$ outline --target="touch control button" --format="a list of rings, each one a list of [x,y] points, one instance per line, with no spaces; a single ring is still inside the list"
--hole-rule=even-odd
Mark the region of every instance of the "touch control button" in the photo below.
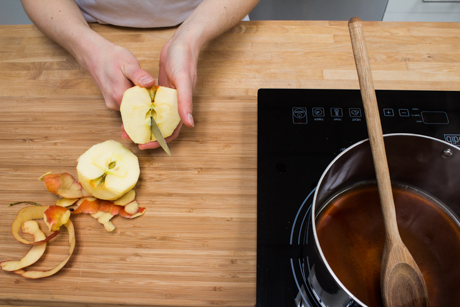
[[[399,110],[399,115],[402,117],[409,117],[410,115],[409,110],[407,109],[399,109],[398,112]]]
[[[307,116],[307,109],[304,107],[295,107],[293,108],[292,109],[292,120],[294,124],[306,124],[308,123]]]
[[[394,110],[391,108],[384,108],[383,111],[384,116],[394,116]]]
[[[362,117],[361,109],[359,108],[351,108],[350,107],[349,112],[350,117]]]
[[[315,117],[323,117],[325,116],[325,112],[323,107],[313,107],[312,110],[312,115]]]
[[[332,118],[333,117],[343,117],[343,113],[342,108],[334,107],[336,108],[331,108],[330,110]]]

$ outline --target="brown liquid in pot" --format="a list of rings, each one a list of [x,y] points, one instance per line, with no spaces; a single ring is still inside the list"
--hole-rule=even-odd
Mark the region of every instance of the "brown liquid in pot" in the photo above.
[[[353,188],[337,196],[324,208],[316,219],[317,234],[320,246],[329,265],[343,285],[362,302],[369,306],[383,306],[380,291],[380,273],[385,235],[377,185],[365,185]],[[440,205],[433,200],[412,189],[394,186],[393,191],[400,234],[404,242],[422,271],[428,290],[428,294],[431,307],[460,306],[460,229],[457,221]]]

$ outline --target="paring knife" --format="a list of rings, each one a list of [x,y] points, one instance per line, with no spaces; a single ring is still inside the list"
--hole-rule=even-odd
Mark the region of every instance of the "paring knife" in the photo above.
[[[171,156],[171,154],[168,146],[158,126],[153,117],[153,115],[150,116],[151,120],[151,131],[154,136],[158,142],[168,155]]]

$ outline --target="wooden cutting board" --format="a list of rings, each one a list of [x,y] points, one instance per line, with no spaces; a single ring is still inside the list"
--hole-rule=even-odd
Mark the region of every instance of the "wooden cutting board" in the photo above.
[[[29,280],[12,273],[0,272],[0,305],[39,306],[254,306],[256,302],[256,265],[257,89],[265,88],[358,88],[357,76],[346,22],[310,21],[244,21],[206,46],[200,55],[194,105],[195,129],[183,128],[179,137],[169,145],[173,156],[169,157],[161,150],[140,151],[132,144],[120,138],[121,115],[106,108],[101,95],[91,78],[67,52],[45,37],[33,26],[0,26],[0,222],[0,260],[19,259],[29,249],[13,239],[9,228],[21,206],[7,207],[12,202],[26,200],[48,205],[53,204],[57,197],[48,192],[38,178],[45,172],[68,172],[76,176],[76,159],[92,145],[110,139],[121,142],[139,157],[141,168],[140,180],[136,187],[138,202],[147,209],[145,216],[132,220],[116,217],[113,221],[117,229],[110,233],[91,217],[82,215],[72,217],[76,229],[77,247],[68,264],[55,276],[38,280]],[[460,90],[460,23],[398,23],[364,22],[376,89]],[[173,34],[174,29],[144,30],[92,25],[93,29],[111,41],[132,51],[144,69],[157,77],[160,49]],[[37,264],[41,268],[51,267],[62,260],[66,252],[66,232],[49,247],[44,259]]]

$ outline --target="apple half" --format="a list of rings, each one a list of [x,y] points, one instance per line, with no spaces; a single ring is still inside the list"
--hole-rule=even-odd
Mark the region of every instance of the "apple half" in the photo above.
[[[150,116],[152,115],[160,130],[164,138],[171,136],[181,120],[179,114],[178,109],[177,90],[160,86],[154,86],[149,89],[137,86],[135,86],[125,91],[121,104],[120,111],[125,131],[134,143],[139,144],[145,144],[156,140],[151,131],[151,121]]]
[[[87,192],[97,198],[107,200],[116,200],[133,188],[137,182],[140,174],[139,162],[137,157],[120,143],[112,140],[110,140],[93,146],[78,158],[77,172],[79,181]]]

